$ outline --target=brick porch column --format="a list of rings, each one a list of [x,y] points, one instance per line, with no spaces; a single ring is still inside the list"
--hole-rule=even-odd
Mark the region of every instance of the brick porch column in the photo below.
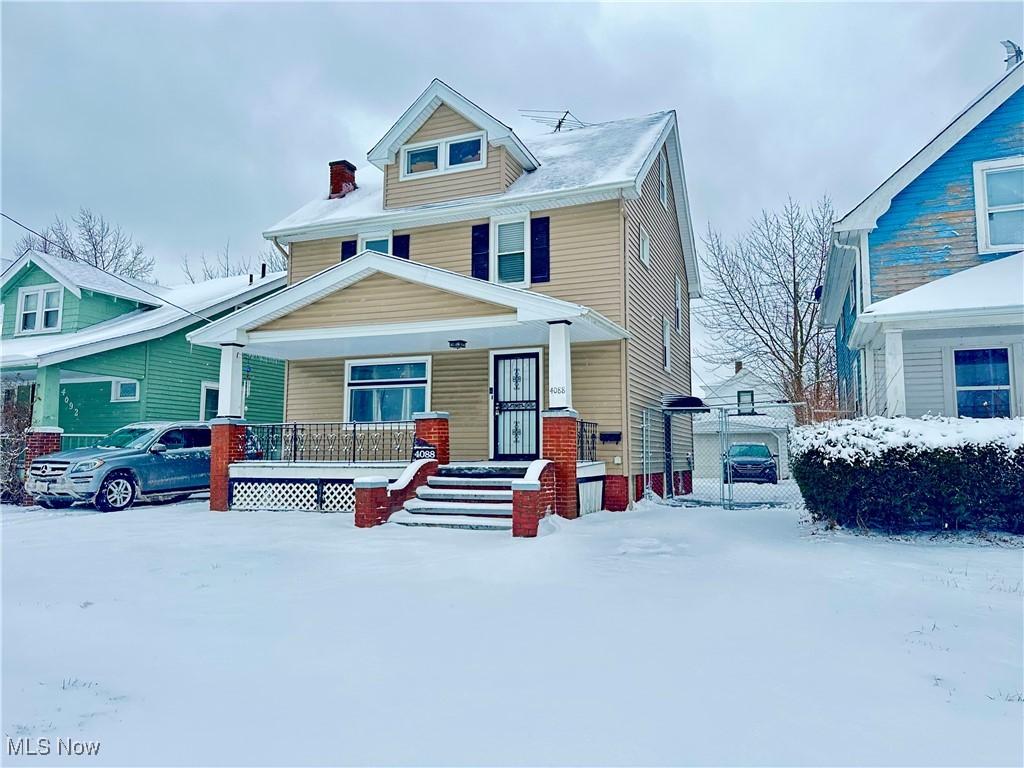
[[[415,435],[417,442],[421,442],[434,446],[436,450],[436,459],[439,465],[447,465],[450,461],[450,445],[449,412],[420,412],[412,415],[415,422]]]
[[[246,423],[243,419],[227,418],[218,418],[211,421],[212,442],[210,476],[210,510],[215,511],[227,511],[229,507],[229,468],[231,464],[245,459],[245,431]]]
[[[24,476],[27,481],[29,468],[33,460],[41,456],[60,451],[63,429],[56,426],[33,426],[26,429],[26,447],[24,469]],[[31,497],[26,494],[21,502],[26,505],[30,505],[34,502]]]
[[[569,519],[578,517],[576,477],[577,463],[577,423],[578,413],[572,409],[544,410],[541,415],[543,420],[542,457],[553,462],[555,475],[555,513]]]
[[[355,489],[355,507],[354,522],[356,527],[365,528],[381,525],[389,519],[388,479],[384,477],[366,477],[356,478],[353,482]]]

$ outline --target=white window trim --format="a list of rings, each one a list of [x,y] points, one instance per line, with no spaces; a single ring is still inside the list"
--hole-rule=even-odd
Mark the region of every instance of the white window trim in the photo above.
[[[487,143],[485,131],[477,131],[463,134],[440,139],[404,145],[399,154],[399,181],[424,178],[484,168],[487,164]],[[477,138],[481,140],[481,156],[479,161],[452,166],[448,166],[449,145]],[[433,170],[410,173],[406,172],[406,159],[409,152],[431,147],[435,145],[438,149],[438,167]]]
[[[952,407],[958,418],[960,417],[959,408],[959,403],[957,395],[959,391],[998,390],[1004,389],[1009,391],[1009,403],[1010,417],[1013,418],[1018,413],[1017,409],[1015,387],[1014,350],[1010,345],[1003,343],[994,343],[989,345],[953,346],[947,348],[952,388]],[[1003,349],[1007,350],[1008,368],[1008,384],[1000,385],[958,386],[956,382],[956,362],[955,353],[961,351],[975,351],[996,350]]]
[[[683,315],[682,282],[678,274],[675,278],[675,291],[676,331],[681,334],[683,330]]]
[[[529,214],[523,215],[517,215],[491,218],[489,239],[490,243],[489,270],[490,282],[504,286],[513,287],[529,288],[532,280],[531,265],[531,219]],[[515,283],[500,282],[498,278],[498,226],[506,224],[523,222],[524,240],[524,281]]]
[[[218,414],[206,414],[206,397],[207,391],[211,389],[215,390],[220,391],[219,382],[209,381],[202,381],[201,388],[199,408],[199,421],[205,421],[215,417]]]
[[[986,172],[995,171],[1024,167],[1024,155],[1018,155],[999,159],[975,162],[973,166],[977,239],[979,253],[1000,253],[1024,249],[1024,243],[991,245],[988,223],[988,215],[990,211],[987,200]],[[1007,211],[1018,210],[1024,206],[1018,205],[1010,206],[996,206],[995,211]]]
[[[15,319],[15,335],[22,336],[58,333],[62,330],[64,288],[61,284],[56,283],[41,285],[36,285],[19,288],[17,305],[18,309]],[[58,290],[60,299],[57,309],[58,315],[56,328],[47,329],[43,328],[43,318],[46,292]],[[38,294],[36,313],[36,328],[31,330],[21,330],[24,311],[25,297],[32,294]]]
[[[671,372],[672,368],[671,339],[671,330],[672,324],[666,316],[663,316],[662,332],[663,350],[663,367],[666,372]]]
[[[669,205],[668,183],[669,185],[668,172],[668,164],[665,157],[664,150],[659,153],[659,199],[667,212]]]
[[[431,411],[432,369],[432,355],[424,356],[392,357],[350,359],[345,361],[345,371],[343,401],[343,421],[351,422],[350,405],[350,393],[351,367],[356,366],[414,363],[426,363],[425,374],[426,379],[424,401],[424,411]],[[409,386],[397,380],[380,382],[378,388]]]
[[[386,231],[373,231],[359,234],[357,245],[357,254],[366,250],[366,242],[370,241],[387,239],[388,243],[388,255],[393,255],[393,233],[391,229]]]
[[[749,415],[753,413],[755,408],[755,394],[754,390],[747,389],[745,390],[737,390],[736,394],[737,400],[737,409],[741,415],[745,413]],[[750,395],[750,402],[746,404],[740,396],[746,394]],[[749,406],[750,411],[745,411],[743,410],[745,406]]]
[[[640,261],[645,267],[649,268],[651,263],[651,239],[649,234],[642,224],[638,224],[639,231],[638,248],[638,257]],[[647,244],[647,259],[644,258],[644,244],[645,240]]]
[[[110,402],[138,402],[140,398],[140,384],[138,380],[125,378],[116,378],[111,380],[111,389]],[[131,383],[135,384],[135,395],[132,397],[121,397],[119,394],[119,386],[123,383]]]

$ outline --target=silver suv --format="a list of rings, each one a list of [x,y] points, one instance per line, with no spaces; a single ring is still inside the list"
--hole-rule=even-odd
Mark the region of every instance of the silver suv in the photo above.
[[[208,490],[210,481],[211,433],[209,426],[202,422],[145,422],[128,425],[101,439],[96,446],[43,455],[32,462],[26,481],[26,490],[42,506],[48,508],[64,508],[77,501],[89,501],[102,511],[126,510],[138,499],[160,502],[179,501],[198,491]]]

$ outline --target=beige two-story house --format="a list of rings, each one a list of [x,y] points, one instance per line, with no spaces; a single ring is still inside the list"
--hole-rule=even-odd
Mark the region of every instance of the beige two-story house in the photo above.
[[[619,509],[643,491],[645,466],[654,490],[665,489],[663,426],[656,413],[664,395],[690,394],[690,299],[701,295],[676,116],[670,111],[522,139],[499,119],[437,79],[405,111],[367,154],[368,169],[345,160],[330,163],[329,189],[263,233],[288,256],[288,288],[191,335],[193,342],[223,347],[225,388],[230,388],[232,349],[287,361],[285,420],[312,425],[298,440],[354,425],[406,424],[418,412],[445,412],[449,418],[451,462],[489,462],[492,466],[530,461],[539,457],[545,409],[571,409],[579,414],[580,460],[592,461],[602,476],[604,506]],[[674,434],[680,456],[689,451],[691,434]],[[231,397],[222,397],[221,416],[231,416]],[[365,455],[353,448],[352,459],[395,458]]]

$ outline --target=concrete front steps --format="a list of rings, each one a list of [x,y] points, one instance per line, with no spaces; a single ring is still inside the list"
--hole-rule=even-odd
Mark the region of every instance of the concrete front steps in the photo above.
[[[401,525],[486,530],[512,530],[512,481],[525,475],[529,462],[500,463],[496,462],[470,462],[444,465],[440,467],[437,474],[428,478],[427,484],[417,487],[416,497],[406,502],[403,509],[391,516],[390,520]]]

